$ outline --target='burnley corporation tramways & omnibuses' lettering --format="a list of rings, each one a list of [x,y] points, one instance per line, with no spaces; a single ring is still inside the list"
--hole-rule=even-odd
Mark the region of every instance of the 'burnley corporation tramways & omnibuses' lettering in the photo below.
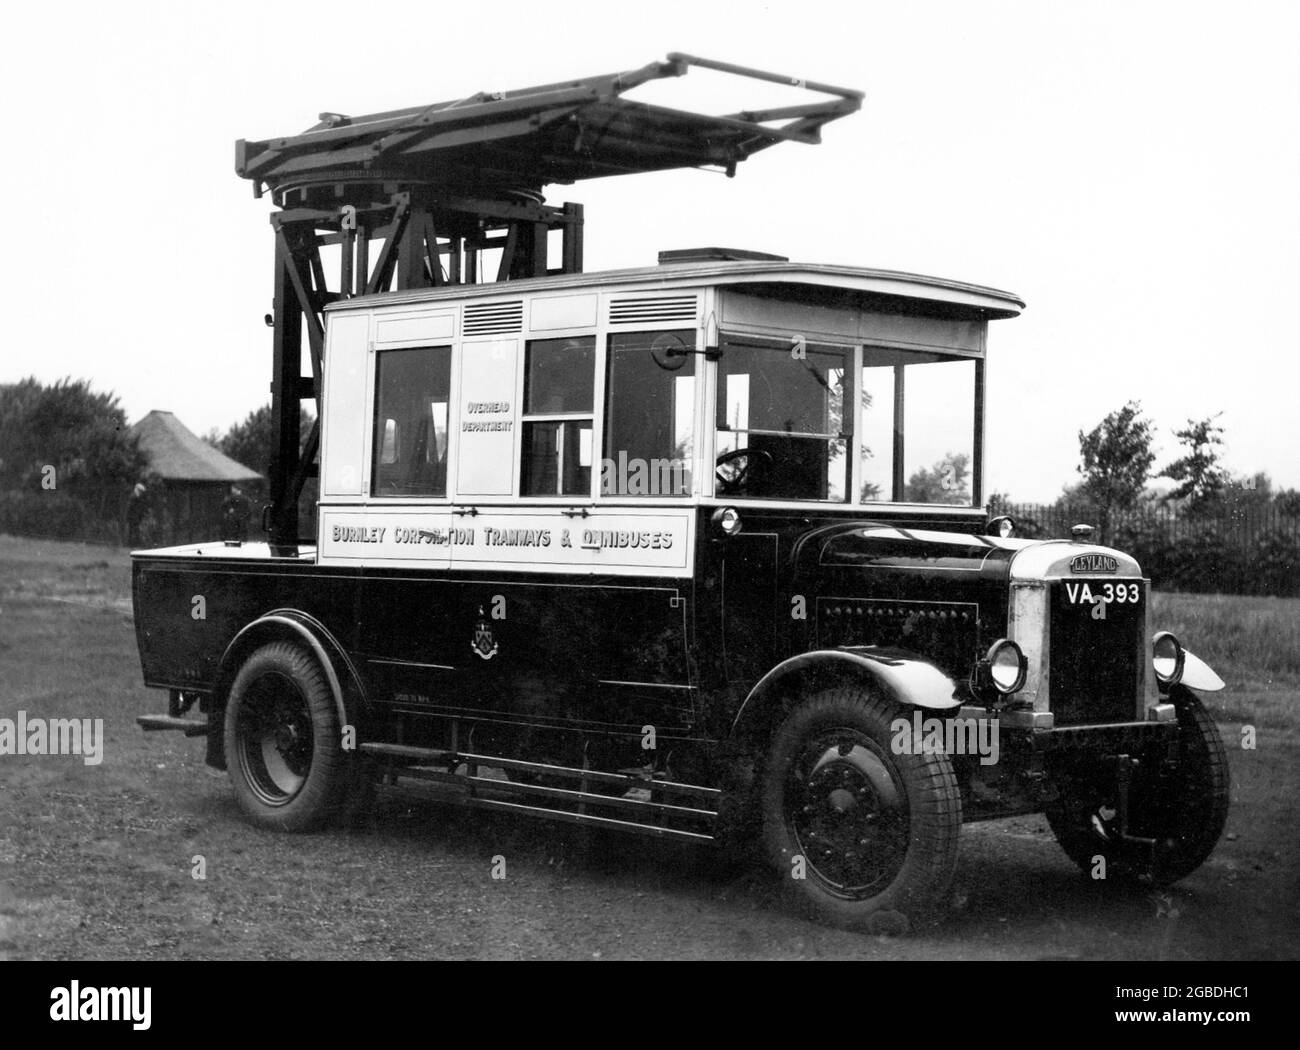
[[[444,528],[402,527],[394,527],[394,542],[401,544],[422,544],[434,546],[474,546],[476,542],[475,530],[471,528]]]
[[[549,547],[552,541],[550,529],[529,529],[523,528],[501,529],[486,527],[484,531],[485,535],[485,545],[490,546],[524,546]]]
[[[387,527],[334,525],[332,529],[332,538],[334,542],[349,543],[383,543]]]
[[[455,528],[394,526],[392,530],[392,541],[398,544],[423,544],[433,546],[478,546],[480,537],[479,529],[471,528]],[[482,545],[492,547],[550,547],[553,541],[551,529],[483,527],[481,531]],[[334,541],[340,543],[383,543],[389,526],[373,527],[334,525],[331,533]]]
[[[332,525],[330,534],[336,544],[383,544],[391,531],[391,542],[400,545],[422,545],[436,547],[495,547],[551,548],[555,543],[554,531],[548,528],[501,528],[489,526],[472,527],[378,526]],[[674,546],[673,532],[654,530],[642,531],[622,529],[587,529],[580,532],[581,547],[588,549],[669,550]],[[558,547],[573,548],[576,537],[572,537],[567,528],[560,532]]]

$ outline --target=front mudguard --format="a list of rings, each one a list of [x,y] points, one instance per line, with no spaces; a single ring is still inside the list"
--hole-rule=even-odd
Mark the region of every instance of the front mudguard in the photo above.
[[[1221,690],[1225,687],[1225,683],[1210,666],[1189,650],[1184,649],[1183,672],[1178,684],[1204,692],[1213,692]]]
[[[732,726],[732,738],[745,736],[756,725],[772,723],[774,711],[786,709],[792,699],[838,681],[860,681],[878,690],[900,705],[939,711],[954,711],[962,705],[957,681],[929,661],[904,650],[868,646],[809,651],[787,659],[768,672],[751,690],[735,716]]]

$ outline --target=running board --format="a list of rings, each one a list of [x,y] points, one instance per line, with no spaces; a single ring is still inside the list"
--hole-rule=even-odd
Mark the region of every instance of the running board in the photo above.
[[[170,730],[175,731],[182,731],[186,737],[206,736],[210,733],[208,721],[183,718],[170,715],[155,714],[137,716],[136,720],[141,729],[146,732]]]
[[[383,743],[361,743],[360,752],[382,761],[387,774],[464,788],[458,801],[469,806],[500,810],[654,836],[697,842],[712,842],[720,789],[656,779],[649,773],[616,773],[539,763],[488,755]],[[546,784],[478,775],[480,768],[527,774],[552,781]],[[587,789],[593,784],[610,786],[616,793],[604,793]],[[577,781],[577,787],[557,787],[554,780]],[[592,809],[616,811],[620,816],[592,813]],[[500,796],[524,796],[528,801],[514,801]],[[557,805],[541,805],[539,798]],[[465,773],[456,772],[463,764]]]
[[[640,834],[698,842],[714,842],[714,835],[653,825],[649,825],[563,810],[532,806],[500,800],[472,797],[466,802],[475,807],[510,811],[547,818],[557,821],[593,825]]]

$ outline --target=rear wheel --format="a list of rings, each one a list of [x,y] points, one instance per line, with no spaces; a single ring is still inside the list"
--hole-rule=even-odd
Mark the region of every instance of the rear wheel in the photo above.
[[[1171,763],[1164,769],[1154,756],[1140,762],[1129,787],[1129,834],[1156,840],[1153,847],[1121,840],[1119,795],[1112,769],[1102,769],[1068,778],[1059,801],[1047,810],[1047,818],[1064,852],[1087,872],[1099,871],[1098,858],[1104,858],[1106,876],[1165,884],[1177,881],[1197,869],[1214,850],[1225,826],[1230,793],[1230,778],[1226,754],[1218,729],[1199,698],[1187,688],[1175,685],[1169,696],[1177,711],[1179,738]]]
[[[795,708],[775,734],[762,776],[761,799],[765,852],[794,900],[821,920],[837,926],[860,929],[888,929],[933,918],[947,902],[956,863],[961,816],[959,791],[948,757],[941,753],[895,754],[891,724],[905,715],[904,707],[852,686],[816,693]]]
[[[232,684],[225,712],[225,746],[231,779],[241,808],[253,823],[272,830],[303,831],[319,827],[338,812],[349,782],[349,757],[342,747],[342,730],[331,690],[316,659],[297,645],[279,641],[259,648],[245,661]]]

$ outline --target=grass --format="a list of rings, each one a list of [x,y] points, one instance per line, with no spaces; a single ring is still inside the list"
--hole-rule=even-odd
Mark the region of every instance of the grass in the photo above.
[[[1152,621],[1154,629],[1171,630],[1188,649],[1210,664],[1226,679],[1231,676],[1241,680],[1283,685],[1300,683],[1300,599],[1176,593],[1154,593],[1152,600]]]
[[[1206,866],[1162,896],[1115,891],[1080,876],[1057,848],[1042,817],[1028,817],[965,827],[957,877],[963,903],[935,931],[890,941],[811,926],[782,908],[767,877],[714,872],[705,855],[670,845],[438,806],[408,787],[381,789],[369,825],[296,837],[260,832],[242,821],[226,778],[204,768],[202,743],[169,733],[141,734],[133,719],[140,712],[161,710],[165,697],[142,686],[132,627],[128,559],[119,549],[0,536],[0,715],[104,718],[104,762],[88,767],[75,757],[0,756],[0,958],[84,959],[305,958],[717,958],[1202,958],[1295,959],[1300,953],[1300,716],[1295,654],[1300,601],[1156,594],[1153,621],[1178,635],[1227,680],[1228,688],[1206,698],[1229,747],[1233,798],[1227,834]],[[1239,722],[1258,727],[1258,748],[1241,748]],[[489,872],[496,855],[509,859],[509,878],[496,881]],[[191,874],[195,856],[206,858],[206,879]]]

